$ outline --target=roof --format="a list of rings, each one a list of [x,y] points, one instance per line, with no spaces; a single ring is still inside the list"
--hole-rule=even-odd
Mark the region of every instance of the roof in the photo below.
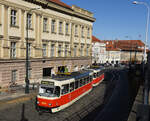
[[[67,8],[71,9],[71,6],[70,6],[66,4],[60,0],[49,0],[49,1],[59,5]]]
[[[106,50],[109,51],[116,51],[123,50],[127,51],[132,50],[142,51],[145,45],[141,40],[104,40],[106,41],[102,41],[106,43]]]
[[[83,71],[73,72],[72,71],[71,75],[55,75],[52,79],[59,81],[62,81],[74,78],[76,79],[84,77],[88,75],[89,75],[89,73],[93,72],[89,70],[81,70]],[[44,77],[47,78],[49,77]]]
[[[94,36],[92,36],[92,43],[99,42],[101,42],[101,40],[100,40]]]

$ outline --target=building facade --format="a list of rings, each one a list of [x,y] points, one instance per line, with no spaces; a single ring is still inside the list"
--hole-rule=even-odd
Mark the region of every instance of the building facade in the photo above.
[[[106,50],[106,43],[105,43],[94,36],[92,38],[92,63],[96,63],[94,62],[99,63],[101,64],[106,63],[106,53],[107,55]]]
[[[12,84],[24,84],[25,79],[26,65],[26,42],[28,39],[29,72],[28,70],[30,82],[38,82],[44,76],[50,76],[52,68],[55,73],[63,66],[66,66],[70,72],[77,68],[91,64],[91,57],[92,45],[91,47],[92,39],[92,33],[93,23],[95,20],[92,13],[88,11],[73,5],[72,7],[67,5],[59,0],[33,0],[35,1],[27,0],[0,0],[0,83],[1,87],[8,87]]]
[[[141,63],[143,61],[144,51],[145,44],[140,40],[106,40],[104,41],[106,44],[107,56],[106,58],[107,62],[112,63],[127,63],[135,61]]]

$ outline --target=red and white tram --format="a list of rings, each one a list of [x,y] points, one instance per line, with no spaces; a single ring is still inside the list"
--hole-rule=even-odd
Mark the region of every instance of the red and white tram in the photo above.
[[[91,68],[93,69],[89,69],[93,71],[93,78],[92,85],[95,86],[96,86],[104,80],[104,73],[101,68]]]
[[[93,81],[94,71],[90,70],[83,71],[79,72],[74,72],[69,76],[62,76],[64,77],[57,76],[53,78],[44,79],[43,78],[39,87],[39,93],[37,96],[36,105],[36,109],[39,111],[46,111],[44,110],[54,113],[52,112],[57,112],[69,106],[82,97],[88,93],[92,90],[92,86],[97,84],[101,81],[96,81],[99,80],[104,76],[98,75],[101,73],[95,72],[97,75],[95,75],[95,79]]]

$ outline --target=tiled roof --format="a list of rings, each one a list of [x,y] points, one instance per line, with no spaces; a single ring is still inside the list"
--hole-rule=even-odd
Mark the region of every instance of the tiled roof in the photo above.
[[[106,41],[102,41],[106,43],[106,50],[109,51],[125,50],[126,51],[133,50],[142,51],[145,45],[144,44],[141,40],[104,40]]]
[[[49,1],[57,4],[64,7],[71,9],[72,8],[68,5],[64,3],[60,0],[49,0]]]
[[[92,43],[99,42],[101,42],[101,40],[100,40],[94,36],[92,36]]]

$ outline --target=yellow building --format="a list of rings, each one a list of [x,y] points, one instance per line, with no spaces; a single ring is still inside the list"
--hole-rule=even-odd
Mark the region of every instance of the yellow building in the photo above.
[[[29,58],[29,74],[30,82],[37,82],[44,76],[50,76],[52,67],[56,73],[61,66],[66,66],[70,72],[76,67],[86,66],[91,64],[91,51],[92,31],[92,27],[95,20],[92,13],[88,11],[73,5],[72,8],[59,0],[4,0],[0,0],[0,87],[5,87],[15,83],[20,84],[24,84],[26,71],[25,69],[26,55],[26,44],[27,38],[29,42],[28,44]]]

